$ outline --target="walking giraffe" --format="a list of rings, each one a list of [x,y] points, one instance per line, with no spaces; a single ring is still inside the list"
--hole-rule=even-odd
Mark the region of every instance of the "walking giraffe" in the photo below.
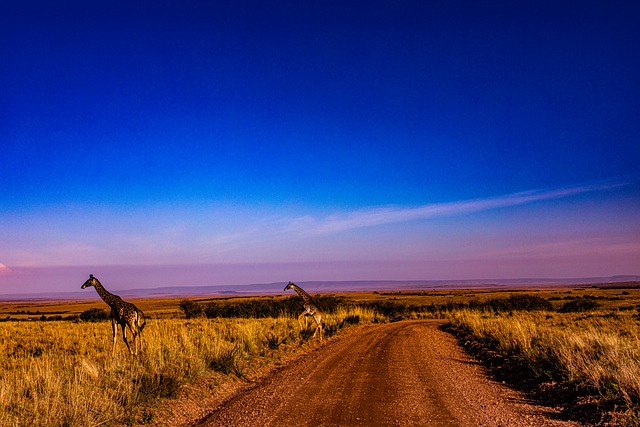
[[[122,300],[119,296],[109,293],[93,275],[91,274],[89,279],[80,287],[83,289],[93,286],[103,301],[109,305],[111,309],[110,315],[111,319],[113,335],[113,343],[112,354],[115,354],[118,324],[122,327],[123,339],[129,351],[133,355],[137,355],[138,347],[141,347],[141,333],[146,323],[146,318],[142,324],[140,323],[144,316],[142,312],[133,304]],[[127,326],[129,329],[133,339],[134,350],[132,350],[127,339]]]
[[[283,290],[286,291],[292,289],[303,299],[304,307],[305,311],[298,316],[298,320],[305,316],[312,316],[315,321],[317,325],[313,335],[314,338],[319,330],[320,332],[319,340],[322,340],[322,313],[315,303],[310,295],[297,285],[291,282],[289,282]]]

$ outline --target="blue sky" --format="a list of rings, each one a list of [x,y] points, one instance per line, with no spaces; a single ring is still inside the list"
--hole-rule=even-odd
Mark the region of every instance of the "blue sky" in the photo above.
[[[387,2],[137,2],[13,2],[0,5],[0,72],[4,82],[0,89],[0,292],[42,291],[41,277],[60,290],[75,289],[89,273],[106,275],[115,288],[131,286],[131,272],[140,267],[135,286],[248,283],[294,280],[505,278],[512,277],[577,277],[640,273],[640,114],[640,56],[638,51],[640,7],[632,2]]]

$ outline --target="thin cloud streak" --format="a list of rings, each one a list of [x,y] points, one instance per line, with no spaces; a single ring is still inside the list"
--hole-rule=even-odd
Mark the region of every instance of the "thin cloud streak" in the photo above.
[[[129,212],[121,221],[122,214],[106,213],[97,220],[81,222],[73,211],[33,218],[14,223],[7,221],[4,230],[18,230],[5,235],[4,243],[12,248],[1,256],[0,262],[11,267],[106,264],[111,265],[134,264],[179,264],[219,262],[266,262],[300,260],[310,261],[327,258],[327,253],[339,258],[345,257],[345,243],[340,240],[340,233],[356,229],[448,216],[463,215],[493,209],[523,205],[546,200],[556,200],[623,187],[630,183],[610,182],[550,190],[521,192],[495,197],[425,205],[408,208],[393,206],[374,207],[347,212],[289,216],[281,211],[268,213],[233,209],[210,210],[210,206],[190,208],[175,214],[165,209],[145,211],[143,215],[136,211]],[[359,253],[364,257],[372,251],[353,242],[348,254]],[[388,257],[377,252],[376,257]],[[39,223],[46,223],[44,230]],[[369,239],[376,239],[374,232]],[[0,272],[5,271],[0,264]]]
[[[440,217],[466,214],[500,208],[523,205],[541,201],[561,199],[598,191],[604,191],[622,187],[628,184],[622,183],[589,185],[542,191],[532,191],[520,192],[491,198],[425,205],[412,208],[404,208],[392,206],[363,209],[344,214],[334,214],[321,221],[313,221],[308,218],[304,221],[312,234],[327,234],[374,226]],[[297,222],[303,222],[299,218]]]

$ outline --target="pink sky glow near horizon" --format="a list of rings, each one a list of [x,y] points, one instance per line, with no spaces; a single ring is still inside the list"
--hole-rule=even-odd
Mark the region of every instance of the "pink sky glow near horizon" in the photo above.
[[[350,210],[314,211],[296,210],[299,215],[291,216],[289,208],[257,208],[253,206],[159,206],[143,209],[117,208],[96,210],[86,206],[43,211],[2,219],[3,239],[0,264],[0,294],[76,291],[89,274],[94,274],[112,289],[176,286],[232,285],[315,280],[445,280],[602,277],[640,274],[640,228],[636,214],[638,203],[629,191],[630,184],[599,184],[541,191],[529,191],[488,198],[410,207],[386,206]]]

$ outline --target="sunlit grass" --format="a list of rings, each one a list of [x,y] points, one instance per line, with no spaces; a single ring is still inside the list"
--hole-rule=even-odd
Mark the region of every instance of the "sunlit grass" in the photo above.
[[[151,313],[143,337],[143,350],[138,357],[130,357],[119,335],[116,357],[111,358],[111,328],[108,322],[91,323],[64,321],[9,321],[0,323],[0,426],[89,426],[152,423],[159,399],[173,399],[185,385],[209,378],[216,384],[252,377],[263,368],[276,365],[293,354],[318,345],[318,340],[311,338],[315,328],[313,320],[297,322],[297,312],[275,318],[224,319],[199,317],[184,320],[178,300],[166,300],[154,312],[152,300],[140,302]],[[508,298],[523,292],[482,292],[478,291],[370,294],[349,297],[333,313],[324,313],[324,338],[329,338],[343,328],[360,324],[388,322],[392,320],[447,317],[456,325],[467,330],[479,341],[508,357],[515,357],[528,364],[532,372],[543,380],[567,383],[627,407],[640,406],[640,334],[637,308],[640,294],[637,290],[547,290],[531,294],[551,301],[553,311],[520,312],[516,310],[499,312],[482,305],[494,298]],[[584,313],[559,313],[555,311],[568,301],[587,297],[597,297],[598,310]],[[79,312],[72,304],[54,307],[59,311]],[[387,317],[383,316],[388,304],[400,306]],[[476,310],[461,310],[453,307],[471,306]],[[13,313],[17,308],[13,304],[6,313]]]
[[[616,312],[600,311],[576,314],[565,314],[545,312],[521,312],[505,314],[489,314],[485,312],[462,310],[450,313],[450,320],[456,326],[470,333],[472,337],[506,356],[518,358],[529,366],[542,379],[561,381],[580,388],[605,400],[614,400],[630,409],[640,404],[640,323],[635,312]]]
[[[313,334],[311,322],[306,329],[305,324],[290,316],[274,319],[151,319],[143,333],[143,352],[137,357],[130,357],[119,336],[117,355],[111,358],[111,331],[109,323],[57,322],[3,322],[0,334],[0,426],[96,426],[116,423],[133,424],[140,422],[141,407],[157,398],[175,396],[183,385],[207,375],[242,377],[258,367],[275,362],[282,352],[296,352]],[[352,308],[325,317],[325,337],[352,323],[380,321],[372,311]]]

